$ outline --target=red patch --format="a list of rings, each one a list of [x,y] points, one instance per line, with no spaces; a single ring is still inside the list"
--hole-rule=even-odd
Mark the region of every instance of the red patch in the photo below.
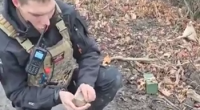
[[[58,63],[60,61],[64,59],[64,52],[61,53],[53,57],[53,61],[54,63]]]

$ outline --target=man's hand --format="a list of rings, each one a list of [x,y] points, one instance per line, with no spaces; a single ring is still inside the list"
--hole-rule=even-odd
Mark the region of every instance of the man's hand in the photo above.
[[[60,91],[59,93],[61,101],[63,105],[66,109],[67,110],[84,110],[88,109],[91,105],[88,103],[85,105],[81,107],[76,107],[72,101],[74,99],[74,95],[72,93],[65,91]]]
[[[78,88],[77,92],[82,92],[84,98],[86,102],[90,103],[91,102],[95,100],[96,98],[96,93],[94,89],[94,88],[87,84],[81,84]]]

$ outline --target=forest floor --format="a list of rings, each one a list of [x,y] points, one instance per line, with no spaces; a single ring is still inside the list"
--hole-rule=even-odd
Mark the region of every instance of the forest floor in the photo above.
[[[194,110],[199,108],[199,98],[194,98],[200,96],[196,93],[200,93],[198,88],[200,83],[199,76],[199,49],[200,51],[198,36],[199,25],[197,21],[190,22],[190,19],[186,18],[184,14],[184,8],[179,8],[174,6],[169,3],[157,0],[147,1],[149,0],[107,0],[103,1],[97,0],[75,0],[73,2],[80,13],[88,22],[89,30],[98,43],[104,55],[104,61],[109,64],[114,65],[119,67],[123,75],[124,87],[119,92],[115,99],[108,107],[109,108],[117,110]],[[145,92],[145,84],[143,76],[144,73],[153,73],[158,82],[159,90],[158,94],[154,95],[150,95]]]

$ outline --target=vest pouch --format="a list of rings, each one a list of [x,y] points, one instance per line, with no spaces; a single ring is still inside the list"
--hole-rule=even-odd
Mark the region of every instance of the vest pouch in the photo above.
[[[40,69],[39,73],[35,76],[29,75],[29,83],[34,85],[35,86],[43,86],[47,84],[48,83],[41,83],[42,78],[45,78],[43,77],[45,74],[46,80],[46,82],[49,82],[49,84],[57,84],[58,86],[61,85],[61,86],[66,85],[64,86],[68,85],[71,75],[72,77],[73,71],[77,66],[74,62],[75,62],[75,59],[73,57],[73,50],[71,46],[67,40],[67,39],[64,38],[55,45],[51,47],[47,48],[47,50],[52,54],[47,54],[47,55],[44,61],[44,66],[40,68]],[[44,70],[49,69],[50,69],[50,72],[47,72]]]

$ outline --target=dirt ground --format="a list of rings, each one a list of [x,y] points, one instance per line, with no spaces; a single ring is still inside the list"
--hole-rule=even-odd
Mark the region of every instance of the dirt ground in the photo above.
[[[162,46],[157,41],[165,39],[166,40],[173,38],[180,35],[183,32],[177,28],[177,24],[167,25],[162,25],[166,22],[159,22],[159,20],[154,17],[143,17],[135,18],[134,13],[129,16],[123,15],[124,10],[130,14],[134,9],[133,9],[135,3],[130,3],[127,1],[130,5],[124,5],[123,9],[116,4],[109,3],[109,10],[114,10],[112,13],[108,12],[106,3],[101,6],[101,10],[97,12],[93,13],[96,9],[89,8],[84,5],[80,8],[83,13],[80,13],[85,16],[91,26],[90,29],[101,48],[104,54],[106,53],[112,56],[137,57],[142,57],[147,55],[154,56],[167,52],[172,51],[167,47],[170,45],[164,42]],[[123,87],[116,96],[114,100],[107,106],[105,110],[198,110],[193,107],[195,102],[189,98],[186,98],[182,103],[173,94],[168,97],[162,98],[157,95],[149,95],[144,92],[144,90],[139,90],[137,80],[142,77],[142,73],[135,68],[137,66],[135,63],[127,61],[115,61],[110,64],[120,67],[119,68],[123,75]],[[193,72],[197,70],[192,65],[187,65],[183,67],[185,79],[181,79],[181,81],[186,82],[187,85],[191,84],[191,81],[195,82],[196,86],[200,84],[198,72]],[[0,86],[0,110],[13,110],[5,96],[2,88]],[[147,72],[156,69],[154,68],[148,68],[144,67],[143,72]],[[177,49],[176,44],[181,42],[175,42],[172,46]],[[136,15],[142,14],[142,12],[135,11]],[[158,64],[157,68],[161,68]],[[129,20],[133,18],[135,20]],[[158,71],[161,73],[161,70]],[[159,48],[157,47],[159,44]],[[117,0],[115,1],[121,1]]]

